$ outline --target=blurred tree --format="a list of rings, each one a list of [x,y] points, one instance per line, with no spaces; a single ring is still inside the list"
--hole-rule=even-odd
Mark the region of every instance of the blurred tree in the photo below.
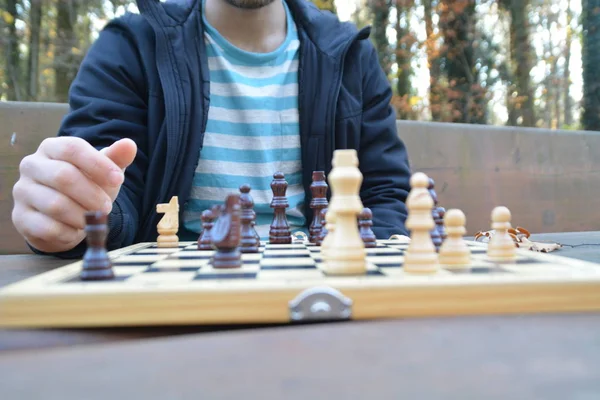
[[[337,13],[335,2],[335,0],[311,0],[319,9],[329,11],[335,14]]]
[[[19,48],[20,40],[17,31],[16,22],[19,17],[17,9],[19,2],[18,0],[4,0],[4,10],[2,11],[3,31],[5,32],[3,41],[5,50],[5,66],[6,96],[8,100],[22,100],[21,82],[22,78],[21,73],[21,56]]]
[[[485,109],[481,109],[486,90],[481,86],[476,65],[475,48],[478,35],[476,31],[475,0],[441,0],[440,27],[444,37],[443,60],[442,68],[446,76],[447,82],[446,96],[449,108],[449,115],[448,120],[452,122],[471,123],[485,123]]]
[[[508,124],[511,125],[535,126],[536,121],[535,116],[534,101],[535,97],[532,88],[530,75],[533,67],[532,61],[533,51],[531,45],[529,22],[527,11],[529,0],[499,0],[500,4],[508,11],[510,18],[510,40],[511,62],[511,74],[512,82],[508,96],[509,119]]]
[[[388,36],[388,30],[390,22],[390,10],[393,0],[368,0],[369,8],[372,18],[372,29],[371,38],[377,51],[379,59],[379,62],[385,73],[389,78],[391,75],[392,61],[392,51]]]
[[[566,27],[567,33],[564,48],[564,57],[563,80],[562,84],[564,112],[563,119],[563,127],[570,127],[573,123],[573,115],[572,111],[573,103],[570,91],[572,83],[570,66],[571,60],[571,50],[573,39],[573,30],[572,23],[573,19],[572,0],[568,0],[566,20],[567,20]]]
[[[396,32],[395,59],[397,69],[395,107],[399,118],[404,119],[412,119],[414,113],[413,108],[415,104],[413,100],[411,88],[412,64],[414,57],[413,46],[417,43],[417,39],[410,26],[411,14],[415,5],[415,0],[395,0],[396,14],[396,21],[395,28]]]
[[[584,130],[589,130],[600,131],[600,0],[583,0],[582,5],[583,51],[582,55],[584,88],[582,124]]]
[[[40,42],[41,26],[42,17],[43,13],[42,0],[30,0],[29,17],[29,32],[30,32],[28,44],[27,69],[27,97],[28,101],[35,101],[38,95],[39,79]]]
[[[424,8],[425,25],[426,33],[426,53],[430,79],[429,100],[431,116],[433,121],[441,121],[442,117],[443,90],[441,80],[442,76],[440,58],[440,47],[439,43],[440,35],[434,24],[434,19],[438,14],[438,6],[439,2],[436,0],[423,0]]]

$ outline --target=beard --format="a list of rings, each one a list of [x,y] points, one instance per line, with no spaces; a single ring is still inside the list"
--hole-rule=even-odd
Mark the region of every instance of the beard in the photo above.
[[[268,5],[274,2],[276,0],[224,0],[229,4],[234,7],[241,9],[258,9]]]

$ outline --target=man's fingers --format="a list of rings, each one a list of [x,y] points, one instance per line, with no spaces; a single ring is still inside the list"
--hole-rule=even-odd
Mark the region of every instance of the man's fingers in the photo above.
[[[104,188],[117,187],[122,184],[124,178],[122,169],[109,158],[97,150],[84,140],[76,137],[58,137],[45,139],[38,149],[49,158],[54,160],[66,162],[75,166],[99,185]]]
[[[17,181],[13,188],[13,196],[16,201],[20,201],[29,207],[75,229],[85,229],[85,224],[84,215],[85,211],[81,205],[54,189],[37,183],[28,179]],[[110,211],[102,210],[108,213]]]
[[[79,242],[85,237],[83,230],[78,230],[53,219],[50,217],[30,208],[22,207],[16,207],[13,211],[13,220],[19,223],[14,224],[19,227],[20,233],[37,249],[39,244],[50,243],[54,246],[61,245],[66,248],[76,245]]]
[[[74,166],[64,161],[60,161],[41,158],[29,161],[26,157],[21,164],[21,175],[35,181],[40,184],[56,190],[80,205],[84,210],[99,210],[108,213],[112,208],[112,201],[108,194],[99,186],[93,182]],[[47,199],[40,200],[47,202]]]
[[[102,149],[102,153],[108,157],[117,165],[124,171],[134,160],[137,153],[137,146],[133,140],[129,139],[121,139],[109,147]]]

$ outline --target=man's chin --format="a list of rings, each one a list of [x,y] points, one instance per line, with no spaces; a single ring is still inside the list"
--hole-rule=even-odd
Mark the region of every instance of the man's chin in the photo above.
[[[241,9],[258,9],[266,6],[274,2],[276,0],[225,0],[226,2],[234,7]]]

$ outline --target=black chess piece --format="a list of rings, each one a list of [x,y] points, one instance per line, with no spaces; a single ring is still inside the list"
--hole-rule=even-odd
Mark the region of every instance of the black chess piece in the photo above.
[[[83,258],[80,279],[85,281],[94,280],[109,280],[115,277],[111,261],[106,248],[106,239],[108,234],[107,215],[99,211],[85,212],[86,227],[85,225],[87,248]]]
[[[438,222],[437,222],[440,218],[437,207],[438,203],[437,195],[435,191],[435,184],[433,179],[429,177],[429,182],[428,189],[429,193],[433,199],[434,205],[432,209],[432,218],[436,224],[430,233],[432,241],[438,253],[443,242],[442,237],[438,229]]]
[[[205,210],[201,215],[202,226],[203,228],[202,232],[198,239],[198,250],[213,250],[211,236],[211,231],[215,217],[214,213],[210,210]]]
[[[372,219],[372,212],[370,208],[365,207],[361,213],[358,216],[359,233],[364,243],[365,247],[372,248],[377,246],[377,242],[376,237],[374,233],[371,228],[373,224]]]
[[[320,210],[320,218],[322,227],[315,243],[317,246],[321,246],[322,243],[328,232],[327,225],[326,216],[328,209],[327,207]]]
[[[290,244],[292,241],[291,231],[287,219],[285,212],[289,205],[286,195],[288,184],[284,178],[284,174],[280,172],[276,172],[273,176],[273,180],[271,184],[271,188],[273,193],[273,197],[271,202],[270,207],[274,209],[274,215],[269,232],[269,242],[273,244]]]
[[[444,225],[444,219],[445,213],[446,211],[444,207],[437,207],[437,210],[439,218],[436,220],[434,219],[438,231],[442,239],[442,243],[447,237],[447,234]]]
[[[240,247],[241,235],[241,223],[240,218],[241,214],[240,197],[238,194],[229,194],[226,199],[224,205],[220,210],[218,218],[215,222],[211,231],[212,244],[215,252],[212,259],[212,266],[216,269],[221,269],[240,268],[242,264]]]
[[[256,213],[253,208],[254,204],[253,198],[250,194],[251,189],[249,185],[245,184],[240,187],[241,221],[241,252],[246,253],[255,253],[259,252],[260,242],[260,238],[255,229]]]
[[[328,188],[328,186],[325,180],[325,175],[324,171],[314,171],[312,175],[312,183],[310,189],[311,189],[312,197],[310,207],[313,211],[313,218],[309,230],[309,243],[317,243],[322,227],[321,210],[328,206],[328,202],[326,197]]]

